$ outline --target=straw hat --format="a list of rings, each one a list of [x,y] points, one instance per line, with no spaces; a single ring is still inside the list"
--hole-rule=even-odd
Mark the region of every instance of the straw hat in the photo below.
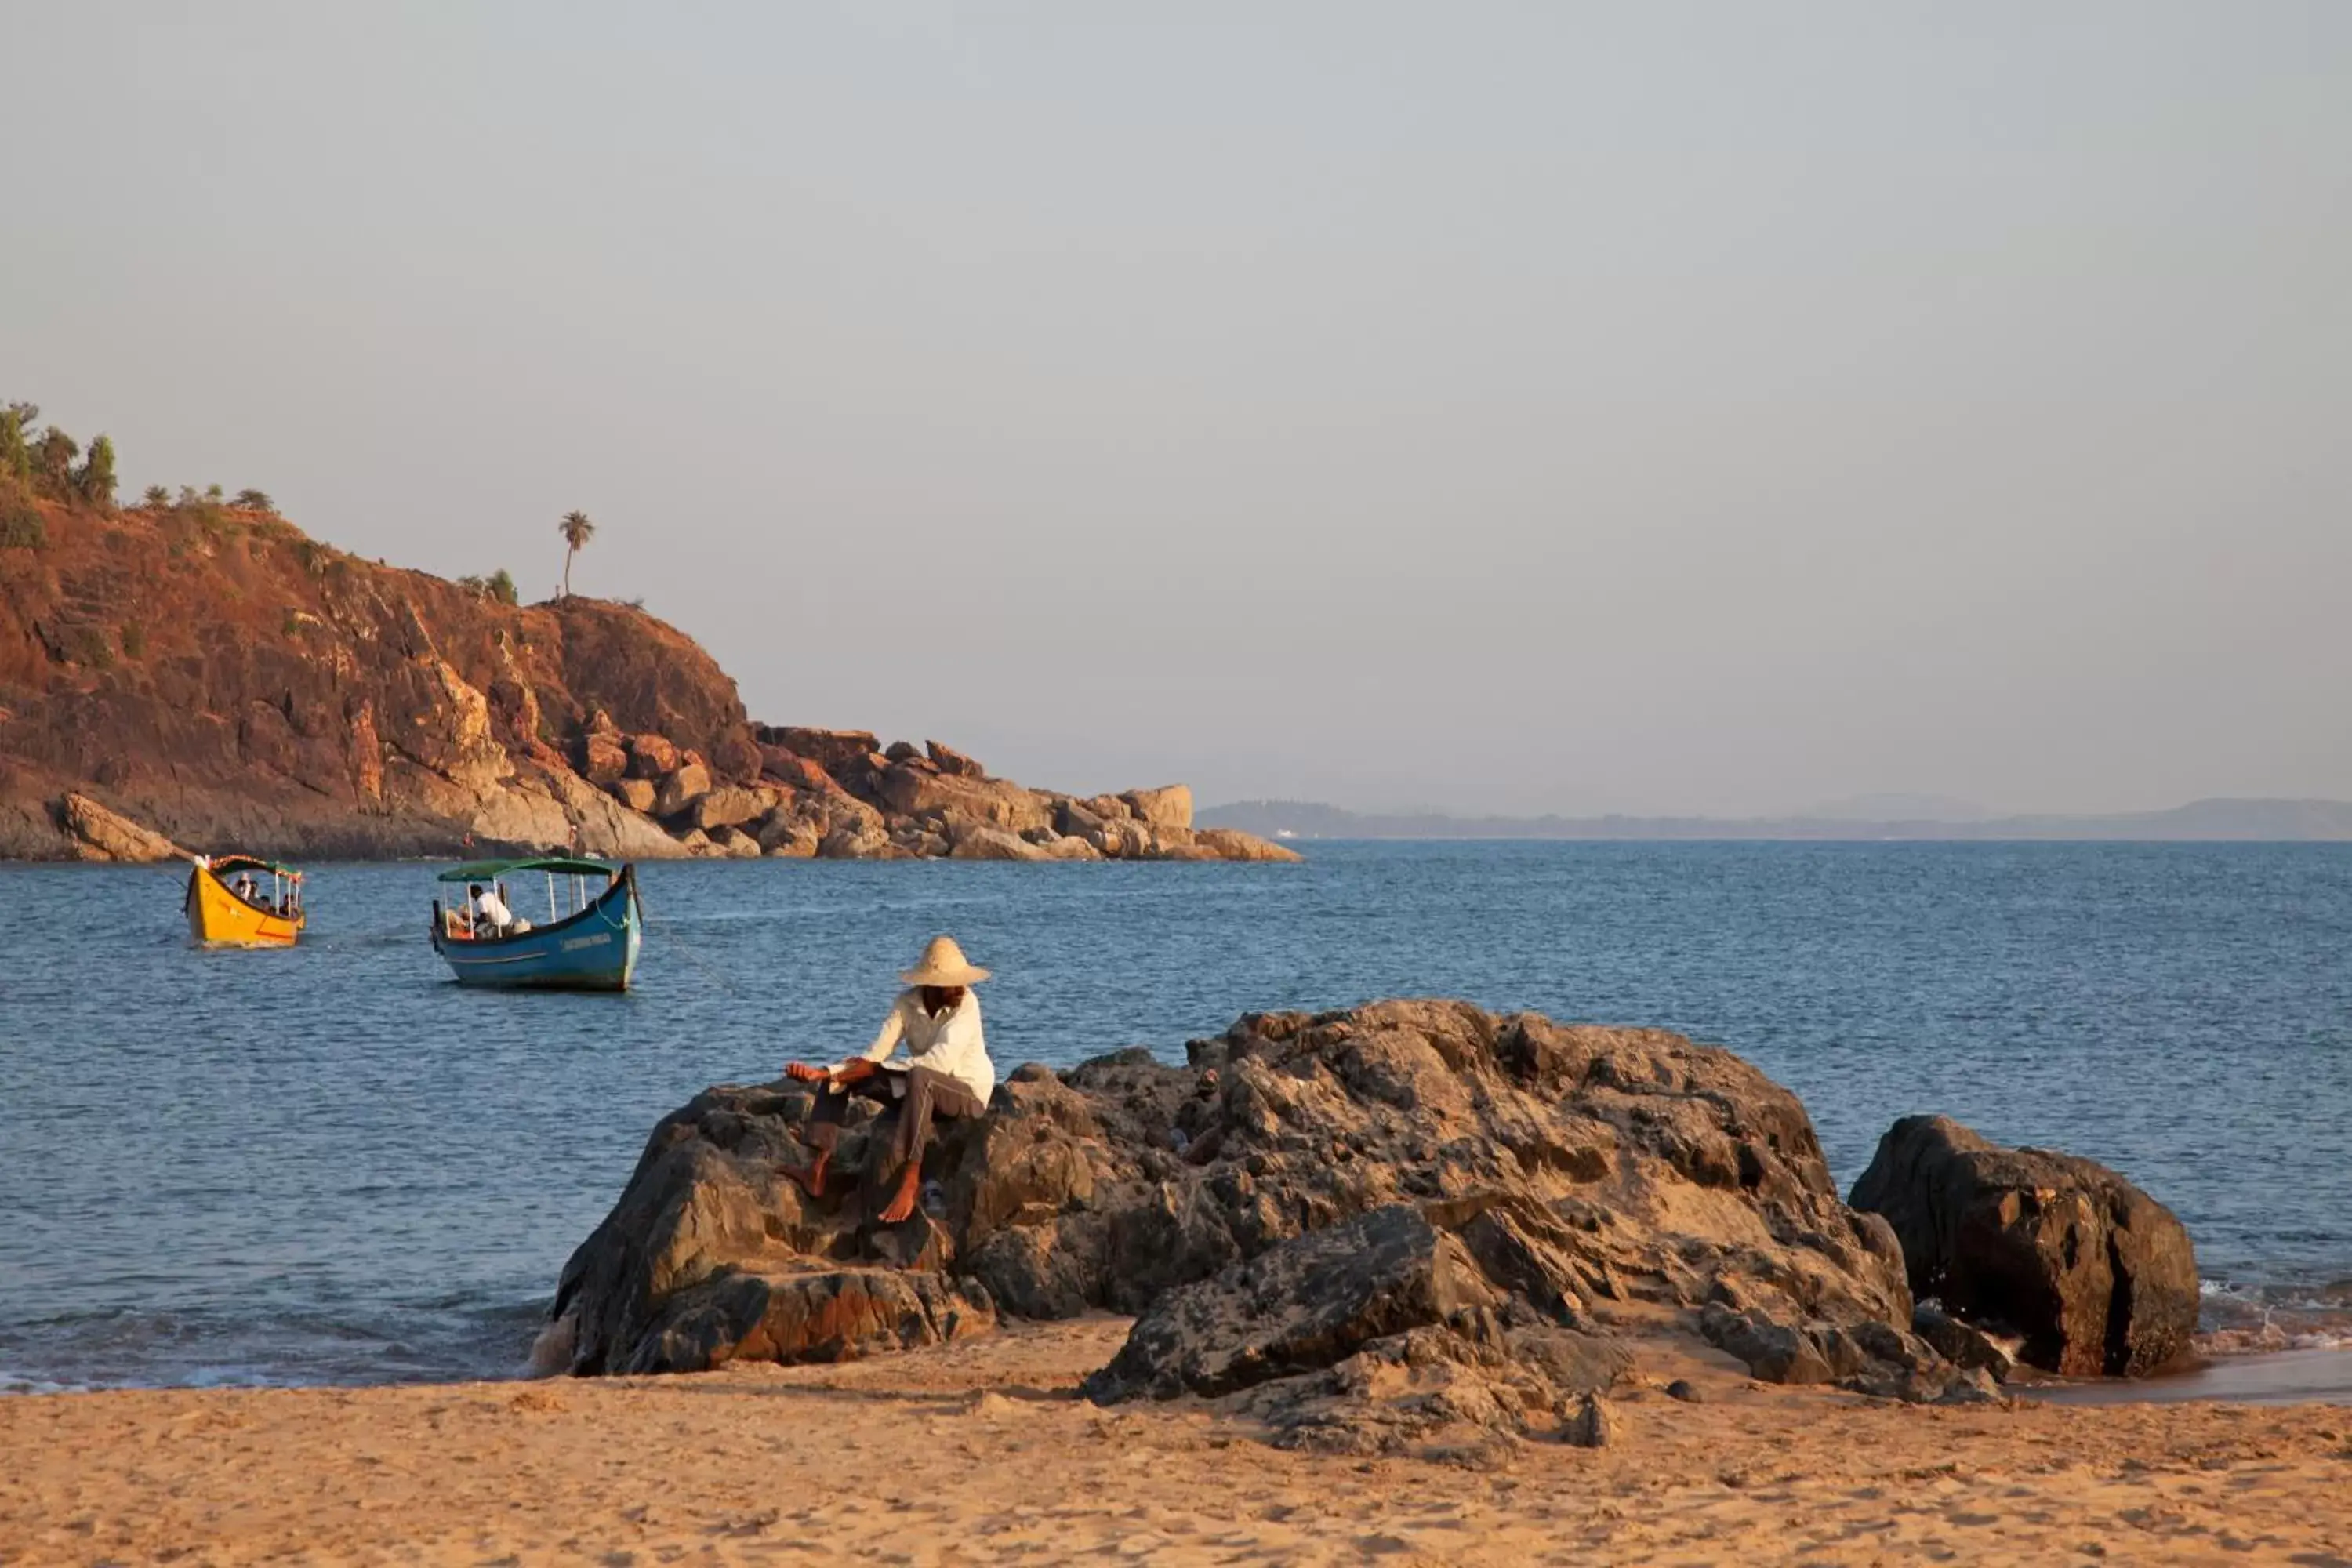
[[[971,964],[955,941],[942,934],[929,943],[917,965],[902,973],[901,978],[908,985],[943,987],[967,986],[991,978],[989,970]]]

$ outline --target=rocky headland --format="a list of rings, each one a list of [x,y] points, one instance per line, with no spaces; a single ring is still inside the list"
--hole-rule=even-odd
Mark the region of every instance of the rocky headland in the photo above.
[[[134,508],[36,498],[10,484],[0,546],[0,858],[143,859],[194,848],[357,859],[572,849],[629,858],[701,857],[953,858],[1011,860],[1295,860],[1294,852],[1241,831],[1194,826],[1190,791],[1180,785],[1086,797],[1021,786],[941,742],[887,743],[871,732],[751,722],[732,680],[692,638],[634,605],[574,596],[520,606],[488,587],[368,562],[315,541],[268,510],[193,498]]]
[[[1802,1104],[1736,1055],[1659,1031],[1575,1026],[1450,1002],[1393,1001],[1340,1013],[1247,1015],[1172,1067],[1135,1047],[1059,1073],[1033,1063],[1011,1073],[981,1121],[953,1125],[929,1161],[925,1212],[898,1226],[877,1224],[857,1172],[866,1146],[854,1131],[821,1201],[790,1179],[811,1097],[793,1083],[711,1089],[659,1123],[616,1206],[563,1269],[538,1360],[575,1374],[700,1371],[737,1362],[832,1362],[982,1336],[1011,1321],[1113,1312],[1136,1318],[1121,1347],[1084,1385],[1099,1404],[1193,1395],[1254,1423],[1276,1445],[1351,1453],[1469,1458],[1528,1439],[1605,1446],[1619,1395],[1645,1385],[1640,1367],[1662,1343],[1730,1362],[1763,1384],[1822,1385],[1915,1403],[1992,1401],[2022,1363],[2057,1371],[2146,1371],[2182,1355],[2194,1325],[2195,1271],[2186,1236],[2167,1210],[2091,1163],[1995,1148],[1948,1123],[1897,1124],[1852,1204],[1839,1198]]]

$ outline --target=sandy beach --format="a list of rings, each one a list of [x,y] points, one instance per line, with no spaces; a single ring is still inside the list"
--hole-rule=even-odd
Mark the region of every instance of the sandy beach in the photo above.
[[[1072,1395],[1076,1380],[1113,1353],[1128,1324],[1099,1319],[1016,1331],[931,1351],[833,1367],[746,1366],[693,1377],[335,1389],[98,1393],[0,1399],[0,1563],[32,1563],[315,1562],[607,1563],[849,1561],[912,1563],[1107,1559],[1177,1563],[1639,1562],[2352,1562],[2352,1408],[2198,1403],[1916,1408],[1829,1391],[1761,1386],[1697,1342],[1649,1342],[1606,1448],[1524,1443],[1467,1466],[1277,1452],[1240,1424],[1188,1402],[1097,1408]],[[1704,1402],[1682,1403],[1659,1391],[1675,1376],[1697,1384]]]

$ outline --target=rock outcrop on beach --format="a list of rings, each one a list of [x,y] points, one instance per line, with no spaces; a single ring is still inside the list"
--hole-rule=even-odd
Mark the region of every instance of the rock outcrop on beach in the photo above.
[[[1371,1451],[1537,1433],[1580,1441],[1607,1425],[1584,1404],[1621,1374],[1631,1338],[1655,1331],[1701,1335],[1771,1380],[1827,1382],[1912,1398],[1979,1397],[1989,1385],[1908,1332],[1914,1308],[1899,1247],[1885,1222],[1840,1203],[1805,1111],[1793,1096],[1732,1054],[1663,1032],[1562,1026],[1535,1015],[1496,1016],[1459,1002],[1395,1001],[1336,1014],[1250,1014],[1174,1068],[1133,1048],[1058,1074],[1033,1063],[1002,1083],[985,1119],[952,1126],[927,1162],[927,1215],[902,1226],[879,1227],[850,1175],[816,1203],[782,1173],[807,1159],[795,1135],[811,1100],[793,1085],[712,1089],[658,1125],[620,1202],[562,1271],[548,1344],[577,1373],[693,1370],[742,1358],[825,1359],[954,1338],[1004,1316],[1058,1319],[1097,1309],[1139,1315],[1128,1344],[1088,1387],[1103,1402],[1187,1393],[1240,1402],[1285,1442]],[[855,1131],[836,1158],[845,1173],[868,1156]]]
[[[1911,1288],[1921,1298],[1933,1297],[1965,1324],[2021,1338],[2021,1359],[2046,1370],[2071,1375],[2137,1376],[2157,1370],[2188,1353],[2199,1318],[2200,1292],[2193,1247],[2174,1214],[2110,1169],[2086,1159],[2037,1149],[2000,1147],[1946,1117],[1915,1116],[1895,1121],[1849,1195],[1853,1206],[1885,1216],[1901,1246]]]
[[[25,498],[12,487],[5,500],[26,519],[0,541],[0,858],[125,858],[134,833],[210,851],[366,858],[577,849],[619,857],[1290,859],[1292,852],[1242,834],[1192,828],[1190,794],[1180,787],[1084,798],[1013,784],[946,743],[886,743],[869,732],[752,724],[732,680],[694,640],[634,605],[571,596],[522,607],[486,588],[369,562],[317,542],[272,512],[203,500],[121,510]]]

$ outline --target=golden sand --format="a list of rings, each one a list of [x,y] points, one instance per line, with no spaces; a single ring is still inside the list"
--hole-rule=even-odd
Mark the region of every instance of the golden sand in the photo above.
[[[1601,1450],[1522,1443],[1490,1468],[1283,1453],[1252,1441],[1248,1428],[1187,1403],[1099,1409],[1072,1396],[1075,1382],[1114,1352],[1126,1322],[1098,1320],[1013,1331],[974,1342],[839,1367],[743,1367],[696,1377],[280,1391],[181,1390],[0,1397],[0,1563],[997,1563],[1080,1559],[1190,1563],[2104,1562],[2352,1563],[2352,1408],[2201,1404],[1908,1408],[1832,1392],[1762,1387],[1697,1345],[1645,1345],[1640,1389],[1613,1404],[1615,1439]],[[1678,1375],[1699,1384],[1704,1404],[1666,1399],[1654,1386]]]

